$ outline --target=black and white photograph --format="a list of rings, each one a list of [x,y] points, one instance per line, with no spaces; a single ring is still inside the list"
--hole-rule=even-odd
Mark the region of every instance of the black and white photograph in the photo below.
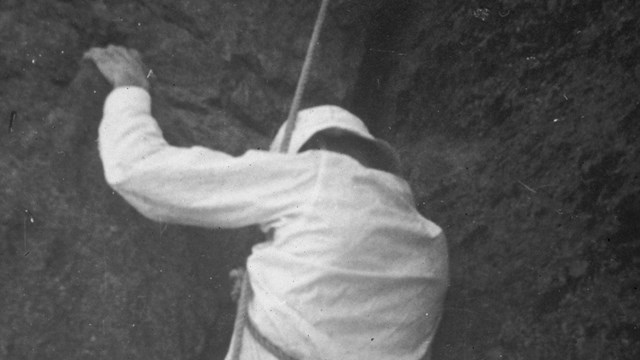
[[[640,360],[640,1],[621,0],[0,0],[0,360]]]

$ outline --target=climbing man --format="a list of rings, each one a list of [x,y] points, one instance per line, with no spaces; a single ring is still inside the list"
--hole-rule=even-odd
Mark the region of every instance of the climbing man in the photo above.
[[[374,138],[360,119],[337,106],[320,106],[300,111],[287,153],[278,152],[284,137],[284,125],[278,132],[269,151],[251,150],[237,157],[199,146],[185,148],[168,145],[151,113],[149,86],[139,54],[134,50],[111,46],[89,50],[84,56],[92,60],[115,88],[105,100],[103,117],[99,130],[99,148],[107,183],[143,215],[156,221],[200,226],[232,228],[258,224],[268,239],[254,246],[246,264],[250,288],[246,324],[241,335],[232,337],[232,345],[239,343],[239,359],[395,359],[417,360],[427,358],[440,317],[448,279],[446,240],[440,228],[417,212],[409,186],[400,176],[400,164],[396,152],[385,142]]]

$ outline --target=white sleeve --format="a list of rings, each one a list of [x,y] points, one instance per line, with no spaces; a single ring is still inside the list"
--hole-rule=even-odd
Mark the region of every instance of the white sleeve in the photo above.
[[[114,90],[107,98],[104,109],[104,114],[99,130],[99,150],[108,184],[145,216],[158,221],[213,227],[239,227],[254,224],[265,224],[287,216],[300,209],[301,204],[312,190],[316,175],[314,164],[302,156],[295,156],[259,151],[249,151],[242,156],[237,157],[202,147],[181,148],[169,145],[165,140],[157,123],[150,113],[150,95],[142,88],[122,87]]]

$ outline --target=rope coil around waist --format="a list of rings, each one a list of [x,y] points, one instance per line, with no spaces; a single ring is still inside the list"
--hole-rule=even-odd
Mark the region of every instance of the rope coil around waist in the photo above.
[[[259,331],[249,316],[246,316],[245,322],[246,321],[245,325],[247,329],[253,338],[266,350],[272,355],[279,360],[298,360],[297,358],[293,357],[288,354],[281,348],[270,340]]]

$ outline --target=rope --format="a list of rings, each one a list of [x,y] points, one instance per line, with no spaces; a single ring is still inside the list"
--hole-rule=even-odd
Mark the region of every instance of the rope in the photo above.
[[[322,0],[321,6],[315,23],[311,39],[308,46],[306,55],[293,99],[286,122],[285,134],[281,145],[280,152],[286,153],[288,150],[292,134],[295,127],[296,119],[300,104],[309,75],[312,61],[316,46],[317,46],[321,28],[326,16],[329,0]]]
[[[238,300],[236,317],[234,323],[233,337],[232,335],[233,343],[231,360],[239,360],[241,349],[244,330],[243,332],[247,319],[247,312],[249,293],[251,291],[249,279],[246,269],[242,276],[240,296]]]
[[[329,0],[322,0],[319,12],[317,16],[312,35],[307,50],[303,65],[286,122],[285,134],[280,149],[280,153],[286,153],[288,150],[295,124],[300,104],[309,75],[314,53],[317,46],[321,28],[326,16]],[[235,317],[233,336],[234,341],[231,356],[231,360],[239,360],[242,344],[242,340],[245,326],[247,322],[247,312],[249,297],[251,290],[248,272],[246,270],[243,276],[240,297],[238,300],[236,319]]]
[[[288,354],[281,348],[276,344],[262,334],[255,326],[255,325],[249,316],[246,319],[246,326],[248,331],[255,340],[265,349],[278,360],[298,360],[297,358],[293,357]]]

